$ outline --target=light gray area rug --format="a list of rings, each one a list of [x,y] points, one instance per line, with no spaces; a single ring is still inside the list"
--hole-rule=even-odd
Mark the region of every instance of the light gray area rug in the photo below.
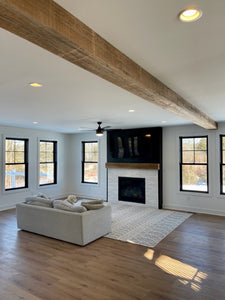
[[[177,227],[188,218],[193,214],[188,213],[178,212],[167,210],[163,210],[155,209],[145,205],[138,205],[119,203],[111,203],[112,209],[112,232],[105,237],[119,240],[141,245],[148,247],[154,247],[163,239]]]

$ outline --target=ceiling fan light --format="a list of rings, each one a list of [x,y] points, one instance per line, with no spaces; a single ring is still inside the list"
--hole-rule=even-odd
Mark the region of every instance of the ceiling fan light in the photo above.
[[[98,136],[102,136],[103,135],[103,131],[101,127],[99,126],[96,131],[96,135]]]
[[[99,137],[103,135],[103,129],[101,127],[102,122],[97,122],[98,126],[98,128],[96,130],[96,136],[100,136]]]
[[[96,132],[96,136],[100,136],[99,137],[103,136],[103,132]]]
[[[98,136],[102,136],[103,134],[103,130],[100,128],[99,127],[96,131],[96,135]]]

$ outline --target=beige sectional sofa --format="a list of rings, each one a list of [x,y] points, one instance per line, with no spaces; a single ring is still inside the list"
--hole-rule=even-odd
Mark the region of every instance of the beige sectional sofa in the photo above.
[[[80,213],[67,211],[54,208],[25,204],[27,203],[21,203],[16,205],[17,221],[18,228],[35,233],[61,240],[83,246],[105,235],[111,231],[111,206],[104,206],[102,209],[90,210]]]

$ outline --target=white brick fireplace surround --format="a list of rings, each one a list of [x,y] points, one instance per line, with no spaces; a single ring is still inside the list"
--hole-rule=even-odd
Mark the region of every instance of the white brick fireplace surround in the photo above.
[[[126,177],[145,178],[145,204],[149,205],[155,208],[158,208],[158,170],[156,169],[143,169],[122,168],[108,167],[108,201],[111,202],[118,202],[118,177]],[[106,166],[107,168],[107,163]]]

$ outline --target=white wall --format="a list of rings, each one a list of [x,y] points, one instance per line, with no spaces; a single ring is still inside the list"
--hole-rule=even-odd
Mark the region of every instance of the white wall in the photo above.
[[[105,134],[101,137],[96,136],[95,132],[91,132],[89,133],[84,133],[74,134],[70,136],[69,154],[70,158],[70,167],[69,174],[70,178],[69,183],[69,189],[71,193],[75,193],[77,196],[90,198],[97,199],[102,199],[106,200],[106,189],[107,171],[105,167],[105,163],[107,159],[106,146],[107,139]],[[82,157],[82,141],[99,141],[99,184],[94,184],[82,183],[82,163],[81,165]]]
[[[0,210],[14,207],[16,203],[24,201],[24,197],[41,192],[51,196],[61,196],[74,193],[82,197],[86,197],[96,199],[107,199],[107,171],[105,167],[105,163],[107,159],[106,146],[106,134],[100,138],[96,137],[95,132],[80,134],[71,134],[69,135],[46,131],[0,126]],[[220,195],[220,181],[219,164],[220,160],[219,145],[219,134],[225,134],[225,123],[220,123],[218,130],[205,130],[195,125],[167,127],[163,128],[163,204],[165,208],[222,215],[225,215],[225,195]],[[209,194],[203,194],[191,192],[179,192],[179,136],[197,136],[199,135],[208,135],[209,155]],[[3,160],[4,155],[3,142],[5,136],[12,137],[29,138],[29,188],[15,191],[4,191],[3,180],[4,171]],[[38,187],[38,139],[42,138],[58,141],[58,184],[45,187]],[[99,141],[99,185],[81,183],[82,141],[93,141],[95,140]]]
[[[219,130],[205,130],[195,125],[183,126],[165,127],[163,130],[163,201],[163,207],[166,208],[205,213],[221,215],[225,215],[225,196],[220,194],[220,170],[219,165],[220,161],[219,144],[219,134],[225,134],[225,123],[220,123],[218,129]],[[209,194],[189,192],[183,192],[179,191],[179,136],[197,136],[199,135],[208,135],[208,148],[209,170]]]
[[[69,166],[68,148],[69,140],[69,135],[46,131],[20,128],[14,127],[4,126],[0,126],[0,195],[0,210],[7,209],[15,206],[16,203],[24,201],[25,197],[32,194],[36,194],[40,192],[46,194],[50,196],[61,196],[66,195],[69,188],[67,178],[67,170]],[[4,186],[4,167],[3,163],[4,159],[4,151],[3,146],[5,137],[20,138],[29,138],[29,187],[26,189],[22,189],[9,191],[5,191]],[[58,145],[58,183],[54,185],[39,187],[38,184],[38,139],[43,139],[56,140]]]

